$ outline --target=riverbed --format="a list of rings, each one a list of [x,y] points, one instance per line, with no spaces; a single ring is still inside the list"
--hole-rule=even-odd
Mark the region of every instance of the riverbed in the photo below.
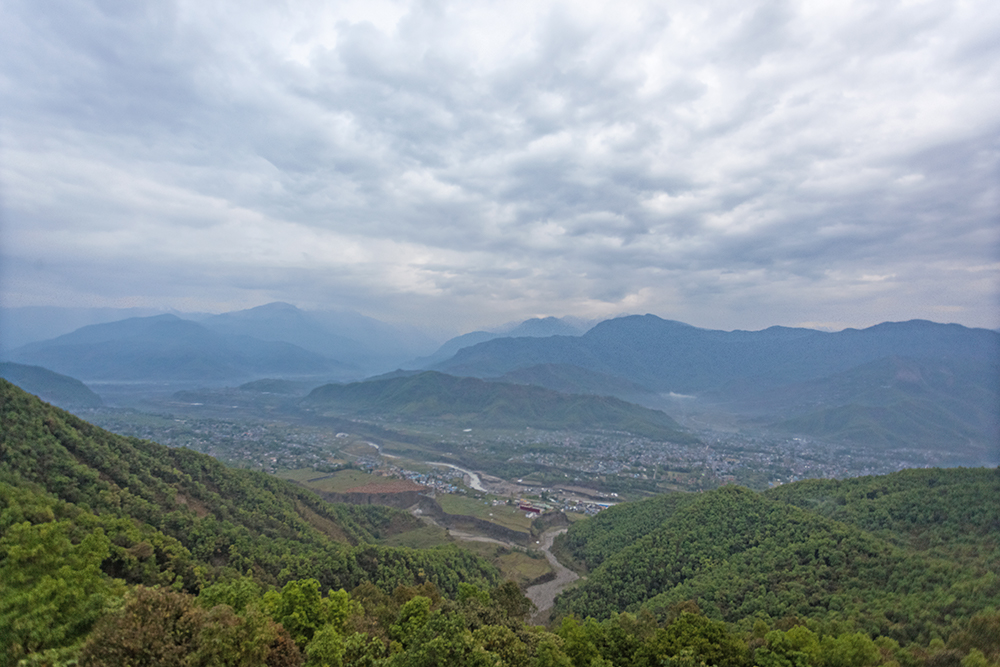
[[[555,557],[550,550],[555,538],[559,535],[566,532],[566,527],[550,529],[541,535],[539,547],[556,573],[554,580],[528,587],[524,594],[536,605],[537,610],[532,616],[530,622],[536,625],[541,625],[547,621],[556,596],[570,584],[579,579],[578,575],[562,565]]]

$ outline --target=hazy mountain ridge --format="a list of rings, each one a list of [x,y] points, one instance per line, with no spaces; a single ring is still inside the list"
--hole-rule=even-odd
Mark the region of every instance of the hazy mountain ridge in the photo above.
[[[11,362],[0,362],[0,376],[30,393],[37,395],[45,401],[61,407],[98,407],[104,404],[102,399],[81,381],[38,366],[24,365]]]
[[[1000,366],[981,361],[950,358],[922,359],[887,357],[823,379],[776,388],[765,395],[740,401],[745,409],[778,412],[793,416],[775,424],[775,428],[801,434],[875,445],[931,447],[945,442],[961,448],[970,443],[981,445],[1000,442]]]
[[[85,380],[184,380],[217,381],[273,375],[341,375],[349,371],[343,365],[289,343],[263,341],[247,336],[218,334],[199,324],[169,314],[87,326],[52,340],[23,346],[12,354],[15,360],[38,365]]]
[[[8,354],[13,350],[28,344],[52,339],[90,325],[114,322],[126,319],[148,317],[165,314],[173,314],[186,319],[197,321],[204,317],[203,313],[182,312],[155,308],[102,308],[37,306],[9,307],[0,306],[0,354]]]
[[[407,368],[427,369],[452,357],[460,350],[480,343],[500,338],[537,338],[557,335],[578,336],[586,332],[593,324],[587,321],[569,317],[560,318],[546,317],[529,319],[514,325],[510,325],[491,331],[475,331],[460,335],[447,341],[435,352],[431,355],[413,360],[406,365]]]
[[[580,337],[555,336],[542,339],[497,339],[460,350],[453,358],[434,367],[438,370],[484,377],[498,376],[516,369],[547,363],[566,363],[624,378],[653,390],[693,393],[717,388],[735,379],[744,378],[775,385],[816,379],[888,356],[932,357],[950,356],[993,361],[1000,357],[1000,335],[992,331],[916,320],[902,323],[885,323],[861,330],[849,329],[836,333],[776,327],[757,332],[708,330],[648,315],[605,320]]]
[[[494,379],[498,381],[516,384],[534,385],[560,392],[612,396],[628,401],[639,399],[656,397],[656,393],[647,388],[619,377],[585,369],[571,364],[542,364],[516,369]]]
[[[580,335],[563,335],[567,331],[583,331],[583,324],[564,318],[536,318],[498,332],[475,332],[448,341],[436,354],[457,350],[452,357],[433,364],[434,371],[543,387],[568,394],[611,395],[649,408],[673,411],[699,409],[689,399],[682,407],[667,395],[695,396],[705,407],[753,419],[779,433],[888,447],[969,448],[969,462],[991,460],[989,449],[1000,443],[1000,333],[917,320],[831,333],[801,328],[773,327],[760,331],[714,331],[646,315],[605,320]],[[268,378],[310,382],[355,381],[400,360],[427,341],[400,344],[401,331],[366,317],[304,311],[283,302],[203,318],[198,322],[162,315],[88,326],[52,340],[24,346],[13,355],[13,359],[92,382],[186,382],[185,389]],[[127,400],[129,387],[107,387],[105,401]],[[358,362],[354,367],[335,360],[334,356]],[[398,370],[379,378],[415,373]],[[470,346],[484,335],[492,338]]]
[[[452,376],[432,371],[417,374],[341,385],[330,384],[315,389],[300,403],[304,407],[347,415],[389,415],[451,420],[463,425],[512,428],[528,426],[546,429],[575,428],[596,428],[627,431],[676,442],[693,442],[696,438],[684,432],[680,425],[665,413],[631,404],[612,397],[566,394],[539,387]]]
[[[338,362],[358,369],[359,374],[364,375],[395,367],[432,347],[431,340],[414,329],[404,331],[380,321],[350,312],[318,311],[304,311],[288,303],[276,302],[254,308],[215,315],[201,321],[206,327],[219,333],[252,336],[261,340],[290,343]]]
[[[988,448],[1000,445],[1000,335],[993,331],[917,320],[833,333],[776,326],[759,332],[706,330],[648,315],[604,321],[580,337],[555,336],[541,339],[498,339],[466,348],[434,367],[440,371],[479,377],[526,377],[533,369],[572,366],[660,392],[697,396],[718,410],[770,420],[777,431],[832,440],[844,439],[881,446],[970,448],[972,457],[989,456]],[[655,397],[636,393],[626,398],[657,407]],[[563,373],[558,389],[573,392],[572,373]],[[590,383],[581,377],[576,391],[590,391]],[[538,375],[538,384],[552,383]]]
[[[350,311],[305,311],[286,303],[277,302],[254,308],[215,315],[199,313],[157,313],[148,309],[1,309],[0,318],[3,354],[12,360],[33,363],[89,379],[183,379],[211,381],[257,377],[263,374],[296,376],[332,374],[326,379],[354,379],[393,368],[433,348],[434,342],[414,328],[394,326]],[[122,349],[134,371],[126,372],[122,363],[114,371],[94,372],[97,361],[88,364],[78,360],[105,358],[114,368],[110,343],[131,339]],[[195,325],[184,332],[181,325],[174,324],[177,341],[146,335],[143,348],[133,345],[155,323],[162,326],[172,318]],[[171,365],[187,368],[180,372],[165,372],[163,366],[169,358]],[[186,338],[189,347],[179,355],[177,342]],[[53,348],[75,344],[83,347],[55,352]],[[260,365],[255,358],[272,357],[271,362]],[[115,317],[116,313],[142,315],[137,317]],[[223,338],[206,337],[205,330]],[[266,342],[285,347],[268,348]]]

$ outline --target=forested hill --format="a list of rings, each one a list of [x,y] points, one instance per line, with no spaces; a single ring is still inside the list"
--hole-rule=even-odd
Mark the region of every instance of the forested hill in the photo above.
[[[266,474],[228,468],[205,454],[111,434],[43,401],[0,379],[0,495],[4,502],[0,535],[24,520],[36,525],[64,519],[85,532],[99,526],[111,539],[110,551],[101,568],[129,583],[168,584],[191,591],[227,573],[250,572],[265,585],[307,577],[317,578],[325,587],[349,588],[368,580],[390,590],[397,585],[431,581],[443,590],[455,592],[459,581],[495,583],[499,574],[490,565],[455,548],[419,551],[372,546],[377,537],[414,520],[401,511],[375,506],[331,505],[304,489]]]
[[[759,494],[740,487],[726,487],[702,494],[667,496],[611,508],[591,521],[573,525],[565,538],[565,548],[591,571],[586,583],[557,599],[557,610],[605,618],[622,610],[647,609],[660,614],[682,601],[696,599],[708,615],[733,622],[751,616],[811,618],[826,624],[848,624],[904,642],[924,640],[959,626],[979,611],[1000,604],[1000,579],[994,570],[1000,559],[1000,471],[993,469],[912,470],[886,476],[843,481],[812,480]]]
[[[676,442],[695,442],[696,438],[683,430],[679,424],[664,412],[635,405],[613,397],[562,393],[535,386],[488,381],[428,371],[422,373],[340,385],[331,384],[316,388],[301,402],[304,407],[344,415],[392,415],[423,419],[445,419],[465,425],[479,427],[522,428],[526,426],[545,429],[576,428],[596,428],[627,431],[639,435]]]

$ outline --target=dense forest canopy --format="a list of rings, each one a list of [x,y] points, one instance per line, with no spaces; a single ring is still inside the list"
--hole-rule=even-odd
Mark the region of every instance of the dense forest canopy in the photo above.
[[[605,619],[620,611],[647,609],[660,616],[675,604],[695,598],[708,616],[734,623],[751,617],[797,617],[814,619],[831,627],[856,627],[874,635],[885,635],[902,642],[925,641],[956,628],[1000,599],[1000,580],[995,569],[1000,560],[1000,476],[997,469],[931,469],[848,480],[810,480],[758,493],[739,487],[726,487],[695,495],[672,495],[614,507],[590,521],[574,525],[564,539],[564,548],[591,572],[586,583],[560,597],[558,610]]]

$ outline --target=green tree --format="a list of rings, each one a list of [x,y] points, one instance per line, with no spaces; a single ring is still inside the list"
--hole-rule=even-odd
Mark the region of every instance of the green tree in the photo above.
[[[318,630],[328,624],[333,623],[338,632],[343,630],[343,625],[350,613],[351,608],[348,594],[341,590],[324,599],[320,592],[320,583],[315,579],[290,580],[280,591],[269,591],[264,597],[264,606],[273,619],[281,624],[290,634],[300,648],[305,648]]]
[[[693,660],[695,664],[702,662],[709,666],[722,667],[744,667],[750,662],[746,645],[738,638],[732,635],[724,623],[711,620],[701,615],[682,612],[677,619],[665,628],[658,630],[649,641],[644,644],[637,654],[637,663],[651,665],[675,664],[679,660],[685,663]]]
[[[821,643],[824,667],[870,667],[878,663],[881,655],[873,640],[862,632],[842,634],[836,637],[825,637]]]
[[[769,632],[765,635],[765,646],[757,650],[755,658],[759,667],[814,667],[820,663],[821,648],[818,636],[805,626],[796,626],[786,631],[777,630]]]
[[[10,526],[0,541],[0,636],[5,639],[0,647],[0,665],[11,665],[31,654],[70,646],[80,641],[102,614],[107,603],[123,593],[122,586],[102,573],[99,566],[109,553],[109,541],[101,529],[95,529],[76,544],[69,539],[74,527],[70,521],[49,522],[35,524],[25,521]]]
[[[317,631],[305,650],[306,656],[306,667],[342,667],[346,650],[346,643],[340,631],[333,624],[328,624]]]
[[[170,591],[137,587],[128,597],[125,607],[117,613],[102,618],[88,638],[81,655],[80,664],[84,667],[113,667],[125,665],[135,666],[184,667],[188,664],[188,656],[196,651],[203,611],[194,606],[192,596]]]

